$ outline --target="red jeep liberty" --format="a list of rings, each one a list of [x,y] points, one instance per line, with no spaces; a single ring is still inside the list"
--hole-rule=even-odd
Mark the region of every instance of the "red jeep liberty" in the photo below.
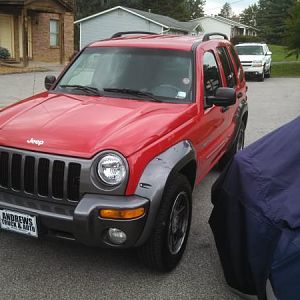
[[[163,271],[168,271],[174,268],[181,258],[186,246],[191,222],[193,188],[218,162],[224,166],[239,149],[243,148],[248,114],[245,78],[237,54],[225,35],[217,33],[195,36],[158,35],[142,32],[117,33],[110,39],[92,43],[83,49],[57,79],[53,76],[47,76],[45,80],[47,91],[8,107],[0,112],[0,221],[2,229],[36,237],[47,235],[63,239],[74,240],[90,245],[118,248],[137,247],[139,256],[147,266]]]

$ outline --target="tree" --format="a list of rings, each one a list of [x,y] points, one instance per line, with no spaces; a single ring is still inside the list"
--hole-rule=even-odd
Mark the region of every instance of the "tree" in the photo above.
[[[119,5],[131,8],[140,9],[146,11],[152,10],[150,12],[168,16],[176,19],[182,21],[186,21],[203,16],[203,8],[206,0],[89,0],[89,5],[86,4],[86,0],[76,0],[76,20],[102,11]]]
[[[229,19],[231,18],[233,14],[231,6],[227,1],[223,6],[219,14],[219,16],[221,16]]]
[[[188,19],[194,19],[199,18],[203,16],[204,16],[204,6],[206,1],[204,0],[186,0],[186,3],[188,15]]]
[[[256,4],[252,4],[254,5],[251,5],[247,8],[243,10],[243,11],[240,15],[240,19],[241,23],[246,24],[244,25],[252,26],[256,27],[257,25],[257,16],[259,9],[258,5]]]
[[[171,17],[180,21],[186,21],[203,16],[204,14],[204,9],[203,9],[206,0],[150,0],[141,0],[141,4],[139,8],[140,9],[147,11],[151,8],[151,12]]]
[[[140,9],[142,8],[142,0],[89,0],[87,6],[87,1],[85,0],[75,0],[76,10],[76,19],[78,19],[97,13],[113,7],[118,5],[128,7]]]
[[[286,25],[286,33],[287,35],[286,40],[289,51],[290,50],[287,56],[290,56],[295,55],[297,60],[299,58],[300,52],[300,2],[297,2],[292,8],[288,17]]]
[[[270,43],[281,44],[284,42],[286,20],[288,16],[288,13],[291,8],[298,0],[284,0],[286,1],[278,0],[259,0],[259,10],[257,16],[257,25],[266,41]]]

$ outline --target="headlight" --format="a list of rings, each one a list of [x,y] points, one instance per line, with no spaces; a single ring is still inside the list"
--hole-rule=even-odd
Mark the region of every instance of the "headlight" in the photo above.
[[[97,171],[100,178],[104,183],[110,186],[116,186],[122,183],[126,177],[127,173],[126,166],[124,161],[118,154],[114,153],[106,153],[100,160],[97,167]]]
[[[262,61],[253,61],[252,64],[253,67],[262,67],[263,64]]]

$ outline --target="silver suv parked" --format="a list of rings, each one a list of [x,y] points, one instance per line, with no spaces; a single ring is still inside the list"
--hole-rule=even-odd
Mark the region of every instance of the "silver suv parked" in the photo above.
[[[244,44],[239,44],[235,47],[239,56],[242,65],[244,70],[245,74],[250,76],[255,77],[260,81],[264,81],[265,77],[269,78],[271,75],[271,71],[272,53],[268,48],[267,44],[263,43],[242,43]]]

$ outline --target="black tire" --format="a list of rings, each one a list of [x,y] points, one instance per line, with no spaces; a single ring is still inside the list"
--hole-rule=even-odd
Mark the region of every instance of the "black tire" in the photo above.
[[[188,180],[184,175],[178,174],[166,185],[165,189],[153,231],[147,242],[143,246],[138,249],[138,256],[142,263],[148,267],[163,272],[168,272],[175,268],[179,262],[185,250],[190,228],[192,211],[192,191],[191,186]],[[178,241],[173,240],[177,234]]]
[[[263,70],[262,74],[258,75],[258,81],[263,82],[265,78],[265,74]]]
[[[246,126],[244,122],[242,122],[240,126],[239,131],[235,140],[232,146],[223,156],[220,160],[218,164],[218,169],[222,171],[233,158],[236,153],[244,148],[245,138],[245,134]]]
[[[270,66],[268,73],[265,74],[265,78],[270,78],[271,76],[271,68]]]

